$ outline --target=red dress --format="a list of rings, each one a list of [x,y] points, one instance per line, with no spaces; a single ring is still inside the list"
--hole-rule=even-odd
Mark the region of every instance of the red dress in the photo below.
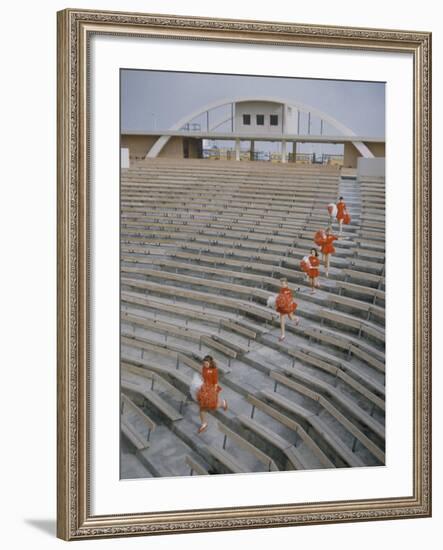
[[[344,220],[345,217],[346,205],[344,202],[338,202],[336,206],[337,206],[337,212],[336,219],[339,220]]]
[[[335,248],[332,243],[339,238],[333,235],[327,235],[325,240],[321,247],[321,252],[324,254],[331,254],[336,252]]]
[[[296,310],[297,306],[293,299],[293,295],[291,289],[287,287],[280,288],[280,290],[278,295],[276,299],[276,309],[278,313],[283,314],[291,314]]]
[[[197,393],[197,400],[201,409],[210,410],[216,410],[218,403],[218,395],[222,388],[218,384],[218,369],[213,367],[206,367],[204,366],[202,370],[203,383]]]
[[[319,276],[319,271],[318,267],[320,264],[320,260],[315,256],[310,255],[312,256],[309,256],[309,260],[311,267],[308,271],[308,276],[311,278],[315,278]]]

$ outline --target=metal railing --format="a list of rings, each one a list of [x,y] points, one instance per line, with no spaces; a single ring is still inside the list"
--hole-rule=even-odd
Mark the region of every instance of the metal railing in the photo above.
[[[337,165],[342,167],[344,159],[343,155],[319,153],[297,153],[295,159],[295,163],[308,164]],[[261,151],[246,151],[242,150],[240,153],[240,160],[246,160],[272,162],[282,162],[282,154],[277,152]],[[202,150],[202,158],[213,160],[235,160],[236,156],[235,149],[219,148],[206,148]],[[287,158],[288,162],[294,162],[294,153],[288,153]]]

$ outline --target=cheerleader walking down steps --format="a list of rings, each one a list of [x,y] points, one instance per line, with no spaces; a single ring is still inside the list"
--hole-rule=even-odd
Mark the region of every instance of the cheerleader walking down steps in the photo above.
[[[202,382],[196,393],[196,399],[199,405],[200,409],[199,413],[200,415],[201,424],[198,430],[199,434],[203,432],[209,427],[206,419],[206,412],[222,407],[225,412],[228,407],[226,399],[221,399],[219,394],[222,390],[218,383],[218,369],[214,360],[209,354],[203,358],[202,367]]]
[[[297,306],[293,298],[293,294],[291,290],[288,286],[287,279],[283,278],[280,282],[281,282],[281,287],[276,299],[276,311],[280,314],[280,318],[281,334],[279,338],[279,342],[285,339],[285,317],[287,316],[298,325],[299,321],[299,318],[294,316],[295,311]]]

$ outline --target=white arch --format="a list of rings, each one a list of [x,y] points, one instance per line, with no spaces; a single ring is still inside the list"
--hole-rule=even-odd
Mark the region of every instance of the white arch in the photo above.
[[[327,122],[341,132],[344,136],[356,136],[354,132],[339,121],[326,113],[308,105],[278,97],[270,96],[240,96],[227,99],[213,101],[179,119],[168,131],[177,131],[185,124],[205,112],[228,104],[252,101],[272,102],[292,106],[302,112],[311,113]],[[160,136],[148,152],[145,158],[156,158],[160,152],[169,140],[171,136]],[[362,142],[352,142],[363,157],[369,158],[373,158],[374,156],[367,146]]]

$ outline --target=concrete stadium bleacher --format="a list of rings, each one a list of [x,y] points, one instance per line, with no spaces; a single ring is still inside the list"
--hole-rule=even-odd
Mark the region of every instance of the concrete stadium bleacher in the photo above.
[[[233,473],[381,465],[385,459],[385,307],[384,178],[343,179],[336,167],[244,162],[155,159],[137,162],[121,173],[121,300],[122,478]],[[343,195],[353,218],[343,229],[343,237],[336,242],[328,279],[321,268],[320,287],[313,295],[298,263],[310,250],[314,233],[328,224],[326,205]],[[202,357],[209,353],[217,360],[223,397],[230,403],[227,411],[219,410],[209,413],[209,429],[198,436],[198,405],[189,397],[192,375],[200,370]],[[269,296],[278,292],[280,278],[285,276],[294,292],[300,324],[286,322],[287,338],[279,342],[279,315],[266,305]]]

